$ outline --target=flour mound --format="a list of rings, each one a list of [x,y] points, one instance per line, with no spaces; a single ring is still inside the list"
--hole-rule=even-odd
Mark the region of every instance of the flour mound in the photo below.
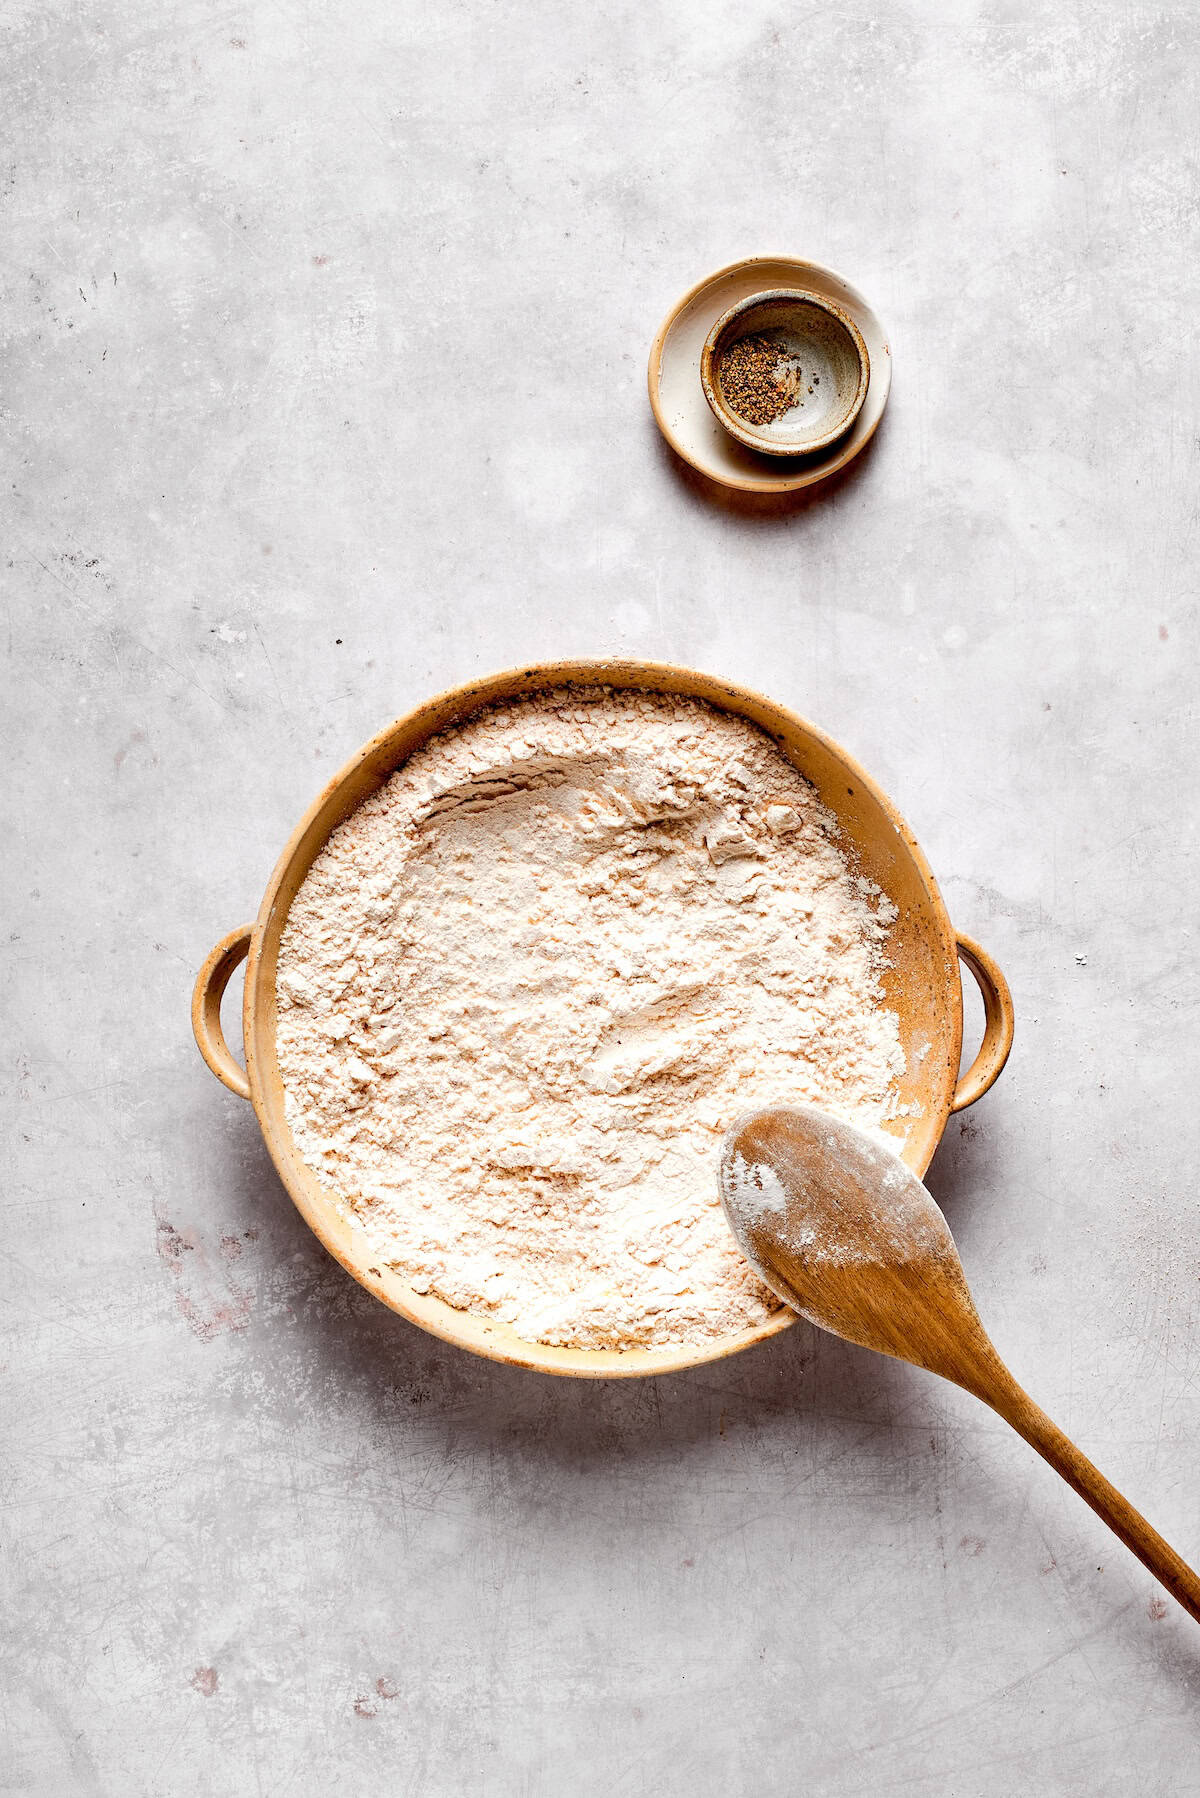
[[[564,688],[489,709],[426,743],[334,832],[294,898],[278,955],[278,1051],[289,1123],[301,1156],[360,1223],[375,1261],[458,1308],[505,1321],[527,1340],[589,1348],[700,1344],[762,1324],[777,1304],[739,1252],[717,1202],[720,1137],[736,1114],[771,1102],[809,1100],[870,1129],[895,1113],[895,1083],[904,1066],[896,1016],[883,1007],[880,979],[894,906],[850,866],[833,816],[764,732],[698,701],[629,691]]]

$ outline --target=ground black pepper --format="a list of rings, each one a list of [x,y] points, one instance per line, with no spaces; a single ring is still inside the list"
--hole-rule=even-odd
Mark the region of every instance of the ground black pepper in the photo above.
[[[772,423],[796,405],[801,403],[801,370],[785,345],[765,334],[753,333],[735,341],[721,357],[718,374],[720,390],[727,405],[748,424],[761,425]]]

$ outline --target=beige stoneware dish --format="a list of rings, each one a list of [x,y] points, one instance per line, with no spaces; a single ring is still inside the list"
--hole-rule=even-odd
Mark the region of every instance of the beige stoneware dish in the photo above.
[[[291,836],[269,881],[256,922],[231,932],[208,956],[195,983],[192,1024],[205,1062],[230,1091],[252,1102],[271,1158],[296,1207],[323,1244],[365,1288],[401,1315],[448,1342],[497,1360],[549,1373],[587,1377],[633,1376],[675,1371],[734,1353],[790,1327],[796,1315],[783,1308],[764,1325],[705,1345],[619,1351],[570,1349],[529,1342],[501,1323],[455,1310],[436,1297],[416,1295],[403,1278],[375,1264],[358,1231],[299,1155],[288,1126],[276,1053],[276,964],[280,939],[292,899],[333,830],[426,739],[487,705],[563,684],[628,687],[693,696],[762,727],[814,786],[821,800],[835,813],[862,872],[888,894],[901,913],[888,941],[892,964],[884,978],[886,1004],[897,1013],[909,1069],[900,1083],[900,1102],[916,1110],[892,1127],[905,1136],[904,1160],[919,1175],[925,1171],[951,1113],[973,1103],[989,1089],[1002,1069],[1013,1039],[1013,1008],[1005,978],[986,954],[952,927],[931,871],[913,836],[884,793],[839,745],[785,707],[710,675],[658,663],[566,660],[499,673],[448,691],[409,712],[372,738],[327,785]],[[962,1030],[961,957],[980,986],[985,1008],[984,1040],[971,1068],[958,1079]],[[236,1062],[221,1032],[221,999],[231,974],[248,957],[242,1006],[246,1070]]]
[[[667,315],[652,344],[647,371],[649,401],[660,431],[674,452],[705,478],[725,487],[756,494],[778,494],[796,491],[832,476],[866,448],[883,417],[891,384],[891,347],[881,321],[862,293],[834,271],[796,257],[751,257],[716,270],[687,291]],[[836,305],[855,323],[867,347],[870,369],[866,397],[848,432],[824,449],[798,458],[764,457],[736,441],[712,413],[699,377],[704,345],[715,322],[735,304],[765,289],[802,288]]]

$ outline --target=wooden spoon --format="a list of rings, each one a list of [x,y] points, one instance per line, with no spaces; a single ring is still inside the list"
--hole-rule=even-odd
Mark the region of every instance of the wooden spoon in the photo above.
[[[972,1392],[1012,1426],[1066,1480],[1191,1615],[1200,1622],[1200,1578],[1022,1390],[999,1357],[979,1320],[949,1227],[932,1197],[898,1156],[857,1128],[808,1105],[768,1108],[742,1117],[731,1128],[724,1143],[719,1176],[725,1213],[741,1248],[771,1289],[810,1321],[845,1339],[925,1368]]]

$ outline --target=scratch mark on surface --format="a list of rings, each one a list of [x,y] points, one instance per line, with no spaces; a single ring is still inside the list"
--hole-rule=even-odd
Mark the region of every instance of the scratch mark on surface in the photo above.
[[[1067,1644],[1063,1649],[977,1700],[946,1713],[928,1723],[870,1744],[855,1753],[851,1758],[860,1759],[897,1746],[914,1738],[939,1730],[996,1702],[1010,1697],[1023,1686],[1061,1661],[1074,1654],[1101,1635],[1130,1610],[1137,1600],[1131,1598],[1113,1610],[1100,1624]]]

